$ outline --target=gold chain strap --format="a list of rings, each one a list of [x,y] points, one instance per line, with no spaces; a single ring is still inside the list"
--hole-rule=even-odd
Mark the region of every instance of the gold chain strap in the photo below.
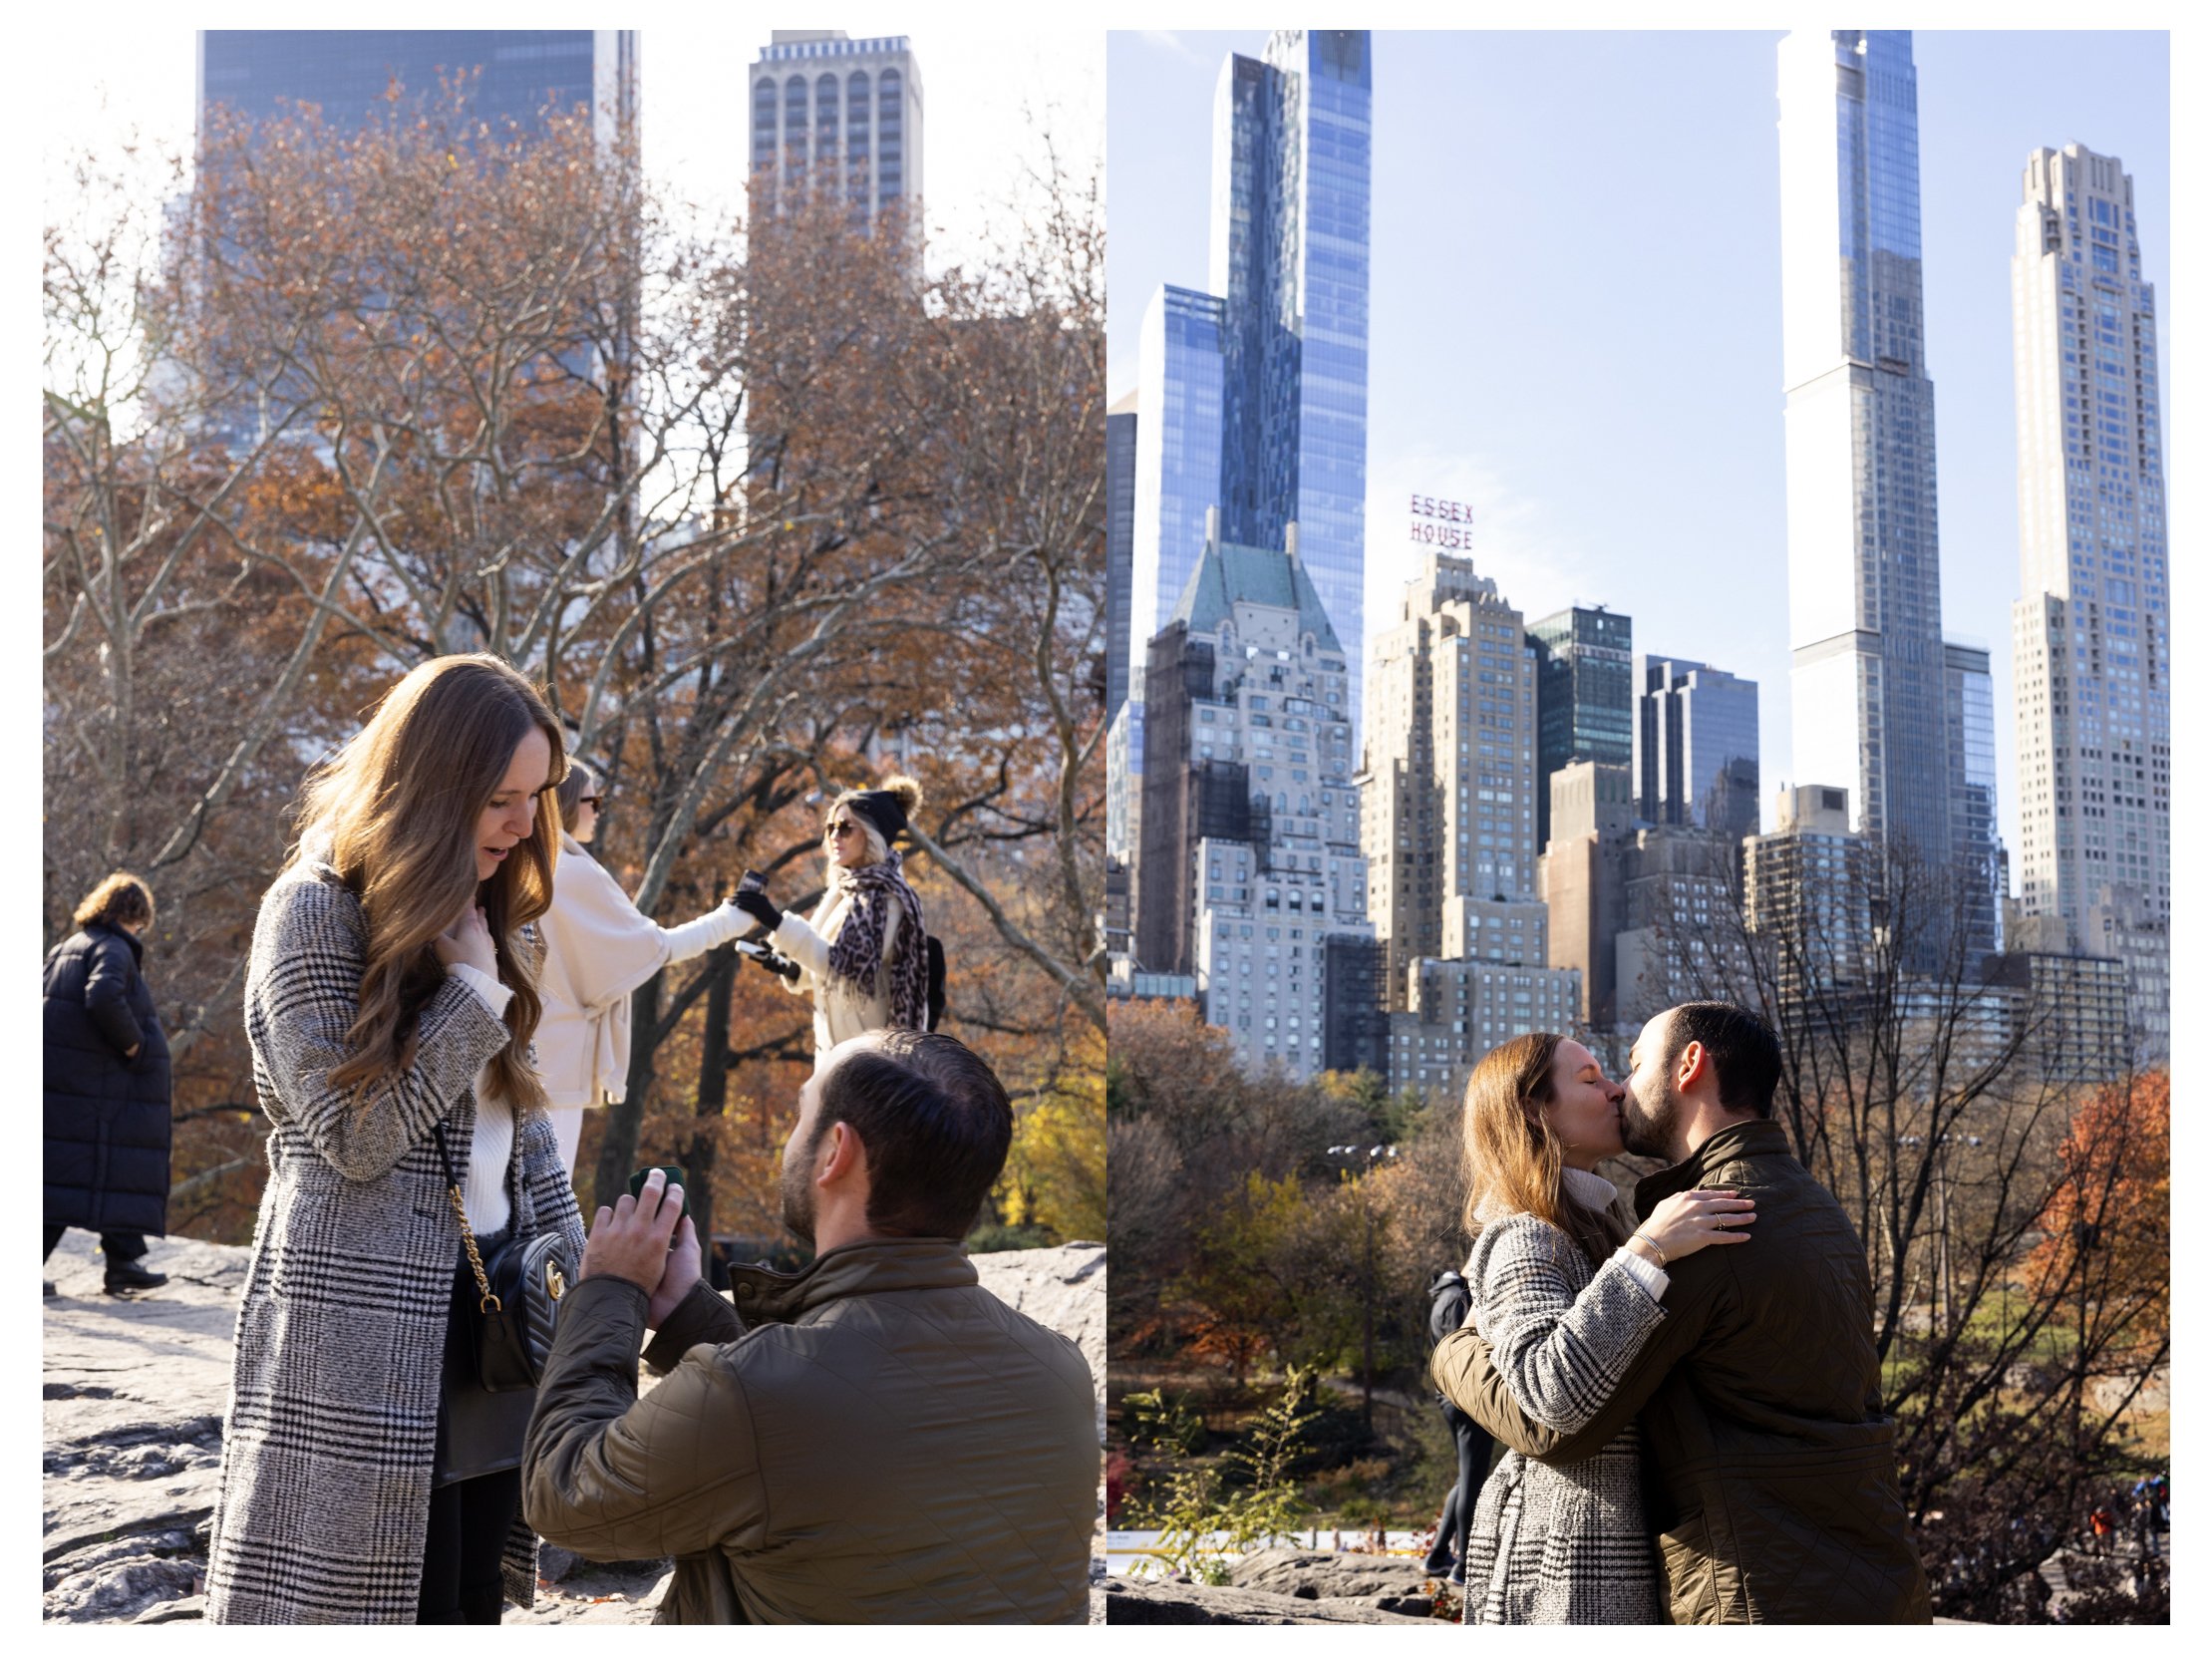
[[[465,1249],[479,1288],[479,1311],[487,1316],[501,1313],[501,1301],[492,1291],[480,1257],[476,1242],[466,1214],[462,1191],[458,1184],[448,1183],[450,1201],[460,1222]]]

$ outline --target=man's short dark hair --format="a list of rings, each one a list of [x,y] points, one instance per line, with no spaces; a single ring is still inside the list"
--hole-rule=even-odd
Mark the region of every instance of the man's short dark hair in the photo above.
[[[1782,1066],[1781,1050],[1773,1030],[1761,1017],[1734,1004],[1715,1000],[1682,1003],[1671,1010],[1662,1070],[1671,1076],[1686,1046],[1695,1041],[1703,1047],[1718,1080],[1720,1105],[1731,1113],[1770,1118]]]
[[[947,1035],[900,1029],[885,1031],[875,1046],[846,1054],[823,1079],[814,1141],[835,1122],[844,1122],[857,1134],[867,1153],[870,1183],[866,1219],[871,1229],[882,1235],[961,1239],[967,1234],[1007,1159],[1014,1125],[1009,1095],[989,1066],[959,1041]]]

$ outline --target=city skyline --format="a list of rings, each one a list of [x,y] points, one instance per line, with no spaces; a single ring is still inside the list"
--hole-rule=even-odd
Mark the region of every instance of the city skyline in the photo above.
[[[424,92],[464,62],[476,70],[473,105],[485,119],[511,119],[524,130],[535,129],[543,107],[588,104],[593,108],[595,136],[606,143],[636,114],[636,31],[623,30],[209,30],[198,31],[195,50],[196,114],[202,118],[217,104],[262,120],[279,114],[285,102],[315,102],[333,125],[351,131],[377,104],[394,76]]]
[[[1366,32],[1277,30],[1267,37],[1264,56],[1230,52],[1221,59],[1213,92],[1205,286],[1161,284],[1144,295],[1139,352],[1129,647],[1132,674],[1194,567],[1217,513],[1222,537],[1238,544],[1275,545],[1297,523],[1304,562],[1350,656],[1350,719],[1359,729],[1365,507],[1369,181],[1373,113]]]
[[[1079,185],[1103,166],[1106,99],[1099,29],[1046,24],[1015,30],[917,15],[909,8],[876,5],[836,19],[853,38],[906,35],[926,70],[930,100],[926,264],[933,271],[978,255],[1008,231],[1009,208],[1046,169],[1048,142]],[[748,117],[743,91],[749,67],[772,39],[766,20],[672,19],[649,9],[639,30],[640,139],[646,175],[698,208],[705,223],[741,217],[749,166]],[[70,189],[73,151],[89,143],[112,147],[131,131],[150,143],[188,153],[193,133],[195,29],[163,22],[134,29],[120,39],[89,19],[55,26],[62,62],[87,68],[41,82],[43,188],[51,201]],[[156,167],[140,165],[150,195],[162,188]]]
[[[1380,122],[1376,136],[1368,602],[1415,565],[1408,495],[1425,493],[1473,507],[1456,542],[1525,614],[1600,602],[1636,615],[1638,652],[1700,660],[1762,685],[1761,815],[1784,783],[1852,784],[1853,779],[1798,775],[1791,763],[1781,385],[1781,250],[1774,32],[1694,35],[1379,34],[1374,51],[1377,98],[1407,123]],[[2152,159],[2137,168],[2147,280],[2164,267],[2166,187],[2163,36],[1918,35],[1930,372],[1945,386],[1938,408],[1946,632],[1992,651],[1992,677],[2010,687],[2010,598],[2016,584],[2010,316],[2002,295],[2021,161],[2054,130],[2133,132]],[[1109,110],[1108,147],[1115,186],[1155,204],[1132,225],[1119,214],[1109,252],[1109,389],[1131,383],[1131,292],[1192,276],[1200,251],[1177,221],[1203,181],[1175,175],[1171,161],[1189,137],[1179,103],[1223,50],[1249,51],[1264,37],[1251,32],[1177,36],[1109,35],[1109,79],[1146,85],[1141,107]],[[1678,140],[1700,156],[1696,184],[1651,188],[1607,148],[1632,132],[1637,154]],[[2000,712],[1999,803],[2006,845],[2019,843],[2010,716]],[[1644,349],[1658,314],[1691,324],[1696,373],[1678,373],[1681,355]],[[1756,548],[1727,560],[1729,608],[1709,613],[1716,546]],[[1437,179],[1468,175],[1471,208],[1445,208]],[[1623,239],[1654,254],[1628,281],[1618,263]],[[1602,487],[1581,475],[1576,452],[1603,456]],[[1543,94],[1566,77],[1578,88],[1571,108]],[[1492,241],[1542,257],[1486,258]]]

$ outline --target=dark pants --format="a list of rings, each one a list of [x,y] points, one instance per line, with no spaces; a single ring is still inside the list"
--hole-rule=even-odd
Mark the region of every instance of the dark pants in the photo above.
[[[1447,1403],[1442,1406],[1453,1437],[1458,1469],[1457,1480],[1447,1496],[1437,1523],[1436,1538],[1424,1566],[1429,1573],[1443,1573],[1455,1564],[1463,1567],[1466,1539],[1479,1490],[1486,1476],[1492,1440],[1467,1414]]]
[[[476,1336],[478,1290],[465,1254],[460,1254],[450,1310],[434,1461],[434,1476],[418,1614],[418,1624],[498,1624],[502,1611],[501,1556],[520,1503],[520,1449],[534,1400],[534,1392],[485,1393],[476,1382],[474,1343]],[[504,1230],[477,1240],[487,1260],[507,1238]]]
[[[101,1234],[101,1247],[110,1265],[125,1263],[144,1257],[149,1249],[143,1233],[103,1230]],[[44,1228],[44,1248],[41,1259],[48,1258],[69,1225],[46,1224]]]
[[[432,1492],[418,1613],[418,1624],[498,1624],[502,1611],[501,1555],[520,1502],[520,1468],[437,1487]]]

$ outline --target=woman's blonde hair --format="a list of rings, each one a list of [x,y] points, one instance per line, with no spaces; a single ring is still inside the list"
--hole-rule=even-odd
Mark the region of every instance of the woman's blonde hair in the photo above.
[[[96,923],[120,926],[151,923],[155,910],[151,891],[141,878],[120,868],[107,876],[77,905],[72,922],[80,929]]]
[[[595,772],[582,761],[569,757],[565,771],[555,791],[561,825],[564,831],[573,834],[577,825],[581,802],[588,792],[595,790],[599,780]]]
[[[445,656],[418,667],[387,692],[366,726],[306,782],[299,814],[303,845],[313,839],[363,905],[369,935],[356,1019],[347,1036],[353,1054],[329,1073],[332,1086],[365,1090],[413,1064],[420,1013],[447,978],[434,942],[467,906],[481,904],[494,947],[499,980],[513,991],[504,1017],[511,1039],[487,1064],[486,1092],[518,1111],[544,1105],[544,1092],[526,1057],[541,1011],[533,961],[518,945],[518,932],[549,907],[559,834],[550,810],[536,810],[531,829],[486,880],[477,880],[475,856],[480,818],[530,731],[538,730],[549,743],[549,784],[565,771],[561,731],[534,687],[510,665],[489,654]]]
[[[833,801],[823,820],[825,828],[838,821],[840,811],[860,828],[869,851],[861,866],[887,860],[890,847],[879,829],[861,814],[848,808],[850,803],[866,790],[847,789]],[[923,801],[923,791],[918,781],[903,775],[895,775],[885,780],[878,791],[888,793],[898,800],[901,809],[910,820]]]

